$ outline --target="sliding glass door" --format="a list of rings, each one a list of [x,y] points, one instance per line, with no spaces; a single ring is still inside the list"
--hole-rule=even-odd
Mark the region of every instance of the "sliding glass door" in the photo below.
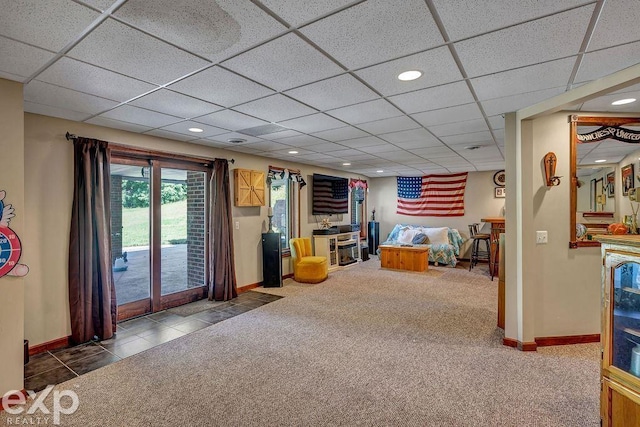
[[[208,169],[199,165],[186,165],[165,160],[148,160],[116,158],[111,163],[111,198],[113,267],[120,320],[143,314],[162,310],[203,298],[206,294],[207,239]]]

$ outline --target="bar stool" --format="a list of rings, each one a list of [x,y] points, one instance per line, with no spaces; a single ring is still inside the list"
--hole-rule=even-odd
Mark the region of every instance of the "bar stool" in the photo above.
[[[489,268],[491,276],[491,280],[493,280],[493,268],[491,254],[491,241],[490,243],[491,235],[484,233],[479,233],[479,223],[475,223],[470,225],[469,226],[469,230],[472,241],[472,250],[469,271],[480,261],[485,261],[489,264]],[[480,242],[484,242],[485,247],[484,250],[480,250]]]

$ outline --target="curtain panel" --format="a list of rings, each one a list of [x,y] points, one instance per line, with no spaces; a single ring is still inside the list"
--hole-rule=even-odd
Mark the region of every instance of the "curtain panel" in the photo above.
[[[97,337],[102,340],[111,338],[116,330],[117,314],[117,305],[111,265],[111,226],[110,203],[110,152],[107,142],[84,138],[75,138],[73,142],[74,146],[74,191],[69,248],[69,296],[72,338],[75,343],[87,342]]]
[[[237,297],[237,283],[235,270],[231,202],[231,196],[228,161],[224,159],[215,159],[213,167],[210,189],[211,193],[210,202],[210,249],[209,253],[210,259],[210,280],[208,294],[208,300],[225,301]]]

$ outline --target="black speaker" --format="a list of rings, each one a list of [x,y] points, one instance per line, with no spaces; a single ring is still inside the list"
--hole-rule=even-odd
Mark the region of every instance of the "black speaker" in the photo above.
[[[369,254],[373,255],[377,253],[379,242],[379,222],[371,221],[368,224],[368,244]]]
[[[282,287],[282,267],[281,258],[282,254],[281,245],[281,233],[271,232],[273,233],[262,233],[263,266],[263,287]]]

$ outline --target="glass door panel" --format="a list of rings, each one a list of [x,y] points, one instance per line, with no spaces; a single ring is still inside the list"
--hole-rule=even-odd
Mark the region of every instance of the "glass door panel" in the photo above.
[[[141,314],[151,309],[148,303],[151,297],[150,240],[150,191],[149,168],[142,163],[140,165],[111,163],[111,202],[112,252],[112,262],[117,302],[120,307],[136,302],[147,300],[147,304],[140,305],[135,314]]]
[[[161,244],[161,292],[162,296],[190,290],[205,287],[205,249],[206,225],[205,216],[206,208],[205,204],[206,196],[206,173],[201,171],[194,171],[162,167],[161,172],[161,185],[160,192],[161,206],[160,210]]]
[[[615,267],[614,272],[613,306],[612,356],[612,365],[640,378],[640,264],[633,262],[625,262]]]

